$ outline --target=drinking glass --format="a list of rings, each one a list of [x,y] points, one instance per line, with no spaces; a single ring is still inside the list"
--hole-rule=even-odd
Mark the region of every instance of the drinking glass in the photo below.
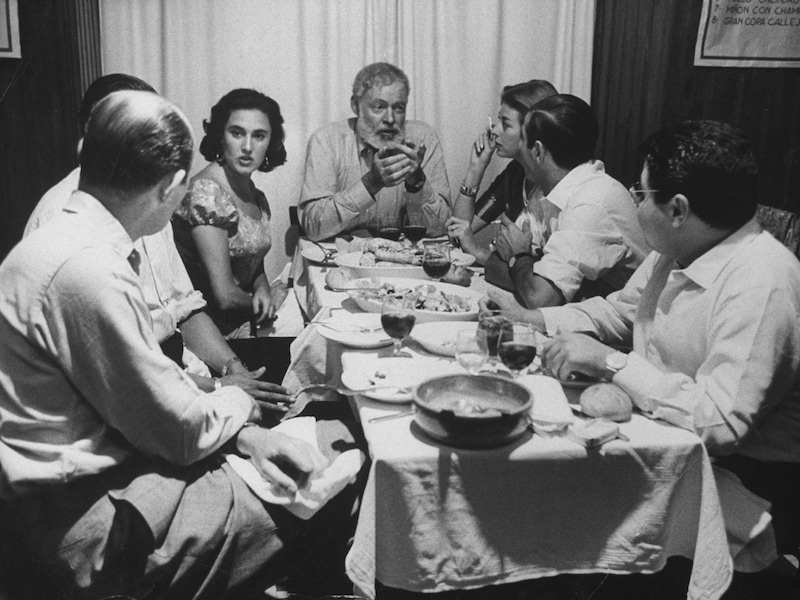
[[[376,207],[374,207],[367,210],[366,217],[366,228],[368,232],[373,238],[378,236],[379,220],[379,214]]]
[[[463,330],[458,332],[456,341],[455,352],[456,360],[471,374],[476,374],[487,360],[488,356],[488,349],[486,331],[479,330]]]
[[[537,349],[535,330],[530,324],[515,322],[500,330],[497,343],[498,354],[502,362],[511,372],[514,378],[518,377],[522,371],[526,370],[535,358]]]
[[[381,323],[384,330],[392,339],[393,343],[393,349],[392,356],[396,357],[403,356],[411,356],[401,352],[402,341],[407,337],[413,328],[415,323],[415,313],[414,308],[417,298],[413,295],[406,295],[400,298],[396,297],[388,296],[383,301],[381,313]]]
[[[417,247],[419,242],[426,235],[426,225],[424,216],[421,211],[412,211],[406,213],[403,218],[402,231],[406,238],[411,242],[414,247]]]
[[[439,280],[447,274],[450,269],[451,264],[450,253],[450,245],[446,243],[432,243],[424,245],[422,266],[425,273],[432,279]]]
[[[497,372],[497,362],[498,340],[501,330],[511,326],[511,322],[507,317],[503,316],[499,310],[480,312],[479,319],[478,329],[486,332],[489,361],[489,370],[493,372]]]
[[[378,218],[377,236],[379,237],[395,241],[399,240],[401,234],[400,219],[398,216],[382,216]]]

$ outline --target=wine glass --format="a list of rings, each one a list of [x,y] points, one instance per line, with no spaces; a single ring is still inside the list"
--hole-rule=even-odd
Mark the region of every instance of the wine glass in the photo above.
[[[367,210],[366,215],[366,228],[369,234],[374,238],[378,236],[379,218],[379,214],[377,208],[373,207]]]
[[[476,374],[486,361],[489,353],[488,349],[486,331],[478,329],[476,330],[463,330],[458,332],[456,341],[455,352],[456,360],[471,374]]]
[[[479,319],[478,329],[486,332],[489,361],[489,369],[492,373],[497,371],[498,338],[501,330],[511,326],[511,321],[498,310],[480,312]]]
[[[393,343],[392,357],[411,356],[401,352],[402,341],[407,337],[413,328],[415,323],[415,313],[414,308],[416,301],[416,296],[412,295],[405,295],[401,297],[387,296],[382,303],[381,318],[381,323],[384,330],[392,339]]]
[[[378,218],[377,236],[394,241],[398,241],[401,234],[400,220],[399,216],[382,216]]]
[[[424,217],[421,211],[411,211],[404,214],[403,221],[402,232],[405,236],[412,244],[416,248],[419,242],[426,235],[426,225]]]
[[[498,354],[502,362],[511,372],[514,378],[518,377],[522,371],[526,370],[533,361],[536,355],[537,347],[535,329],[528,323],[515,322],[500,330],[497,342]]]
[[[450,253],[450,245],[446,243],[431,243],[424,246],[422,266],[425,273],[432,279],[439,280],[447,274],[450,269],[451,264]]]

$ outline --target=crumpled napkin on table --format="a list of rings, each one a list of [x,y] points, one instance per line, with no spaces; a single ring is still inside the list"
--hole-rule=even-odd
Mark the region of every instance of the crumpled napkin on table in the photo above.
[[[563,430],[575,419],[569,406],[567,398],[559,381],[552,377],[541,375],[526,375],[518,378],[517,382],[525,386],[531,391],[533,398],[532,406],[529,413],[534,429],[538,433],[552,433]]]
[[[351,449],[341,454],[327,467],[320,473],[312,477],[305,487],[292,494],[265,478],[249,460],[233,454],[226,455],[226,460],[259,498],[268,503],[282,506],[299,518],[306,520],[311,518],[325,503],[336,495],[349,483],[353,482],[365,459],[364,455],[359,449]],[[312,417],[296,417],[282,422],[272,429],[283,434],[303,440],[318,448],[316,432],[316,419]]]

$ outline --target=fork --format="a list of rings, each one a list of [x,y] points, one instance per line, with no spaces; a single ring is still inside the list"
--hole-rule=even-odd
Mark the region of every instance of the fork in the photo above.
[[[316,241],[309,240],[322,251],[324,256],[322,262],[325,263],[332,261],[333,257],[338,252],[335,250],[326,248]]]
[[[345,396],[353,396],[369,392],[386,389],[393,389],[399,392],[407,392],[411,389],[409,387],[393,386],[371,386],[367,388],[352,390],[347,388],[339,387],[328,384],[308,384],[292,394],[292,398],[296,398],[308,391],[318,389],[323,390],[334,391]]]

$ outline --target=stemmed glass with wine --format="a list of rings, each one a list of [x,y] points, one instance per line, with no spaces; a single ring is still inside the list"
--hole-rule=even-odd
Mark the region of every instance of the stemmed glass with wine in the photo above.
[[[402,232],[415,248],[417,247],[419,242],[425,235],[427,230],[424,216],[421,211],[410,211],[405,214],[403,218],[402,228]]]
[[[439,280],[447,274],[451,267],[450,246],[448,243],[431,243],[424,245],[422,265],[424,272],[432,279]]]
[[[500,333],[503,329],[511,327],[512,322],[498,310],[483,311],[479,315],[479,319],[478,330],[485,331],[487,339],[487,344],[489,356],[489,365],[488,369],[491,373],[497,371],[498,342]]]
[[[513,322],[500,330],[497,342],[497,352],[502,362],[511,372],[514,379],[532,363],[536,355],[537,348],[535,330],[529,323]]]
[[[394,241],[400,240],[401,228],[400,218],[397,216],[379,216],[378,221],[376,235],[382,238]]]
[[[390,296],[385,297],[382,304],[381,317],[381,323],[384,330],[393,340],[393,357],[410,356],[401,352],[402,341],[411,333],[415,323],[415,306],[417,298],[411,293],[400,297]]]

